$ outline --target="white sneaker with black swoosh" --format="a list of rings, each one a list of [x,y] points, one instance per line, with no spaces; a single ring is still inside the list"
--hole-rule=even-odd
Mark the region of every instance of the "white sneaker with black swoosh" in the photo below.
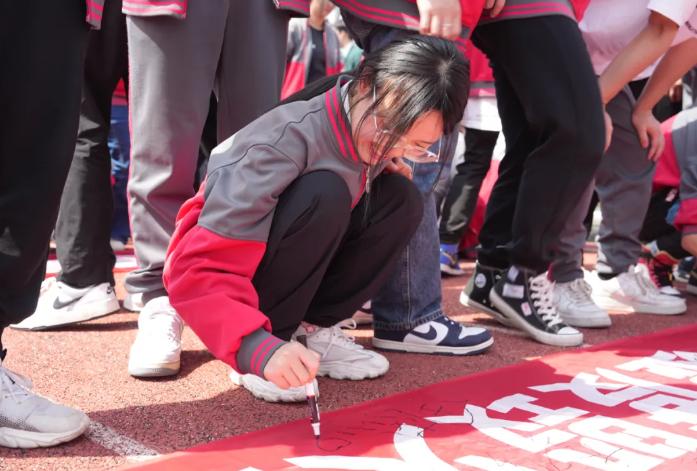
[[[20,323],[9,326],[19,330],[42,330],[64,326],[86,321],[104,316],[119,311],[120,307],[113,287],[107,282],[83,288],[74,288],[52,277],[47,279],[42,283],[38,305],[34,313]]]
[[[482,353],[488,349],[493,343],[493,339],[489,331],[481,327],[470,327],[462,325],[443,315],[439,317],[408,330],[389,330],[375,329],[373,340],[373,345],[377,348],[389,350],[418,353],[461,355],[472,355]]]

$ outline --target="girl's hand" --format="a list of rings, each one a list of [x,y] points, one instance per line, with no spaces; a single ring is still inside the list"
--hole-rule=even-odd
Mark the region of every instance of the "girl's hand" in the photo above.
[[[500,12],[501,12],[505,5],[505,0],[486,0],[484,9],[489,11],[489,16],[493,18],[494,17],[498,16]]]
[[[263,374],[266,379],[282,389],[287,389],[291,387],[299,387],[309,383],[315,378],[319,365],[320,357],[317,353],[306,348],[298,342],[290,342],[279,348],[272,356],[265,366]]]
[[[427,35],[436,36],[452,40],[460,36],[462,24],[460,0],[418,0],[416,1],[420,16],[420,34]]]
[[[648,149],[648,156],[649,160],[656,161],[661,157],[665,146],[665,139],[660,127],[660,123],[655,118],[650,110],[635,110],[632,116],[632,121],[638,135],[642,148]]]
[[[605,146],[604,151],[607,151],[610,145],[612,139],[613,131],[613,127],[612,120],[605,108],[603,108],[605,127]]]
[[[385,167],[384,171],[388,173],[394,173],[399,174],[411,180],[412,180],[413,176],[413,171],[411,167],[404,162],[402,158],[392,158]]]

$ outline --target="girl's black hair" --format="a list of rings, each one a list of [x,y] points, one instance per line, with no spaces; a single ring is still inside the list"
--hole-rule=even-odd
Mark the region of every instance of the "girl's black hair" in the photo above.
[[[385,142],[376,143],[386,153],[411,128],[418,118],[430,111],[438,111],[443,119],[443,132],[447,134],[455,130],[462,117],[469,92],[469,64],[452,42],[436,37],[414,35],[405,39],[396,41],[383,48],[368,55],[355,71],[345,74],[355,78],[349,86],[349,97],[355,97],[359,84],[376,93],[375,103],[371,104],[354,130],[363,125],[364,120],[379,108],[384,125],[391,133]],[[338,75],[318,79],[280,104],[311,99],[327,91],[336,85]],[[380,106],[389,98],[389,108]],[[362,99],[372,99],[372,93],[368,93]]]
[[[358,123],[352,126],[354,133],[364,124],[365,120],[380,109],[380,115],[383,127],[391,132],[383,135],[373,145],[378,152],[373,153],[368,171],[368,192],[375,165],[384,159],[393,147],[420,117],[431,111],[439,111],[443,121],[443,134],[454,133],[463,115],[469,93],[469,63],[452,42],[436,37],[414,35],[405,39],[394,41],[385,47],[366,56],[362,63],[353,72],[342,74],[354,77],[349,86],[349,96],[353,105],[360,83],[370,92],[362,95],[361,100],[372,100],[374,90],[375,98]],[[281,102],[279,106],[290,102],[310,100],[336,86],[339,75],[334,75],[313,82],[300,91]],[[438,176],[442,171],[446,159],[441,159]],[[449,155],[453,149],[444,149],[443,155]],[[365,217],[367,222],[368,208],[366,204]],[[381,106],[387,102],[389,106]]]

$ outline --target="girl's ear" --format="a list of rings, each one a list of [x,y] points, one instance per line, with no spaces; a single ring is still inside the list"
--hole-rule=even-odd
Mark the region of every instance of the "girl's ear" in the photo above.
[[[357,85],[358,85],[357,90],[359,95],[364,96],[371,92],[371,87],[364,79],[359,81]]]

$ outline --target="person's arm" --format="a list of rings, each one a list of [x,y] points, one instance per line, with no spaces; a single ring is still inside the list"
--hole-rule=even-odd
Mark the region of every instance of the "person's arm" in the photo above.
[[[697,38],[691,38],[671,48],[660,61],[638,100],[634,110],[632,119],[643,147],[647,147],[650,140],[653,145],[654,137],[661,131],[652,112],[653,108],[658,102],[669,90],[673,84],[697,63]],[[656,149],[651,148],[650,153],[660,153],[662,149]]]
[[[638,100],[635,109],[639,111],[651,110],[670,89],[673,84],[692,68],[697,62],[697,38],[691,38],[671,48],[660,61]]]
[[[645,69],[661,57],[669,48],[679,28],[677,24],[659,13],[651,12],[648,24],[611,62],[599,78],[602,102],[606,104],[616,96],[619,91]]]
[[[266,250],[266,242],[279,196],[300,173],[299,165],[272,146],[258,144],[232,150],[223,143],[215,150],[244,156],[241,161],[222,158],[236,164],[221,165],[221,156],[212,155],[210,172],[205,185],[205,202],[189,203],[182,209],[166,261],[164,279],[171,303],[186,322],[215,356],[242,373],[250,373],[264,377],[280,387],[299,386],[297,368],[302,364],[307,375],[314,377],[319,359],[301,346],[291,346],[272,335],[270,321],[259,309],[259,301],[252,279]]]

